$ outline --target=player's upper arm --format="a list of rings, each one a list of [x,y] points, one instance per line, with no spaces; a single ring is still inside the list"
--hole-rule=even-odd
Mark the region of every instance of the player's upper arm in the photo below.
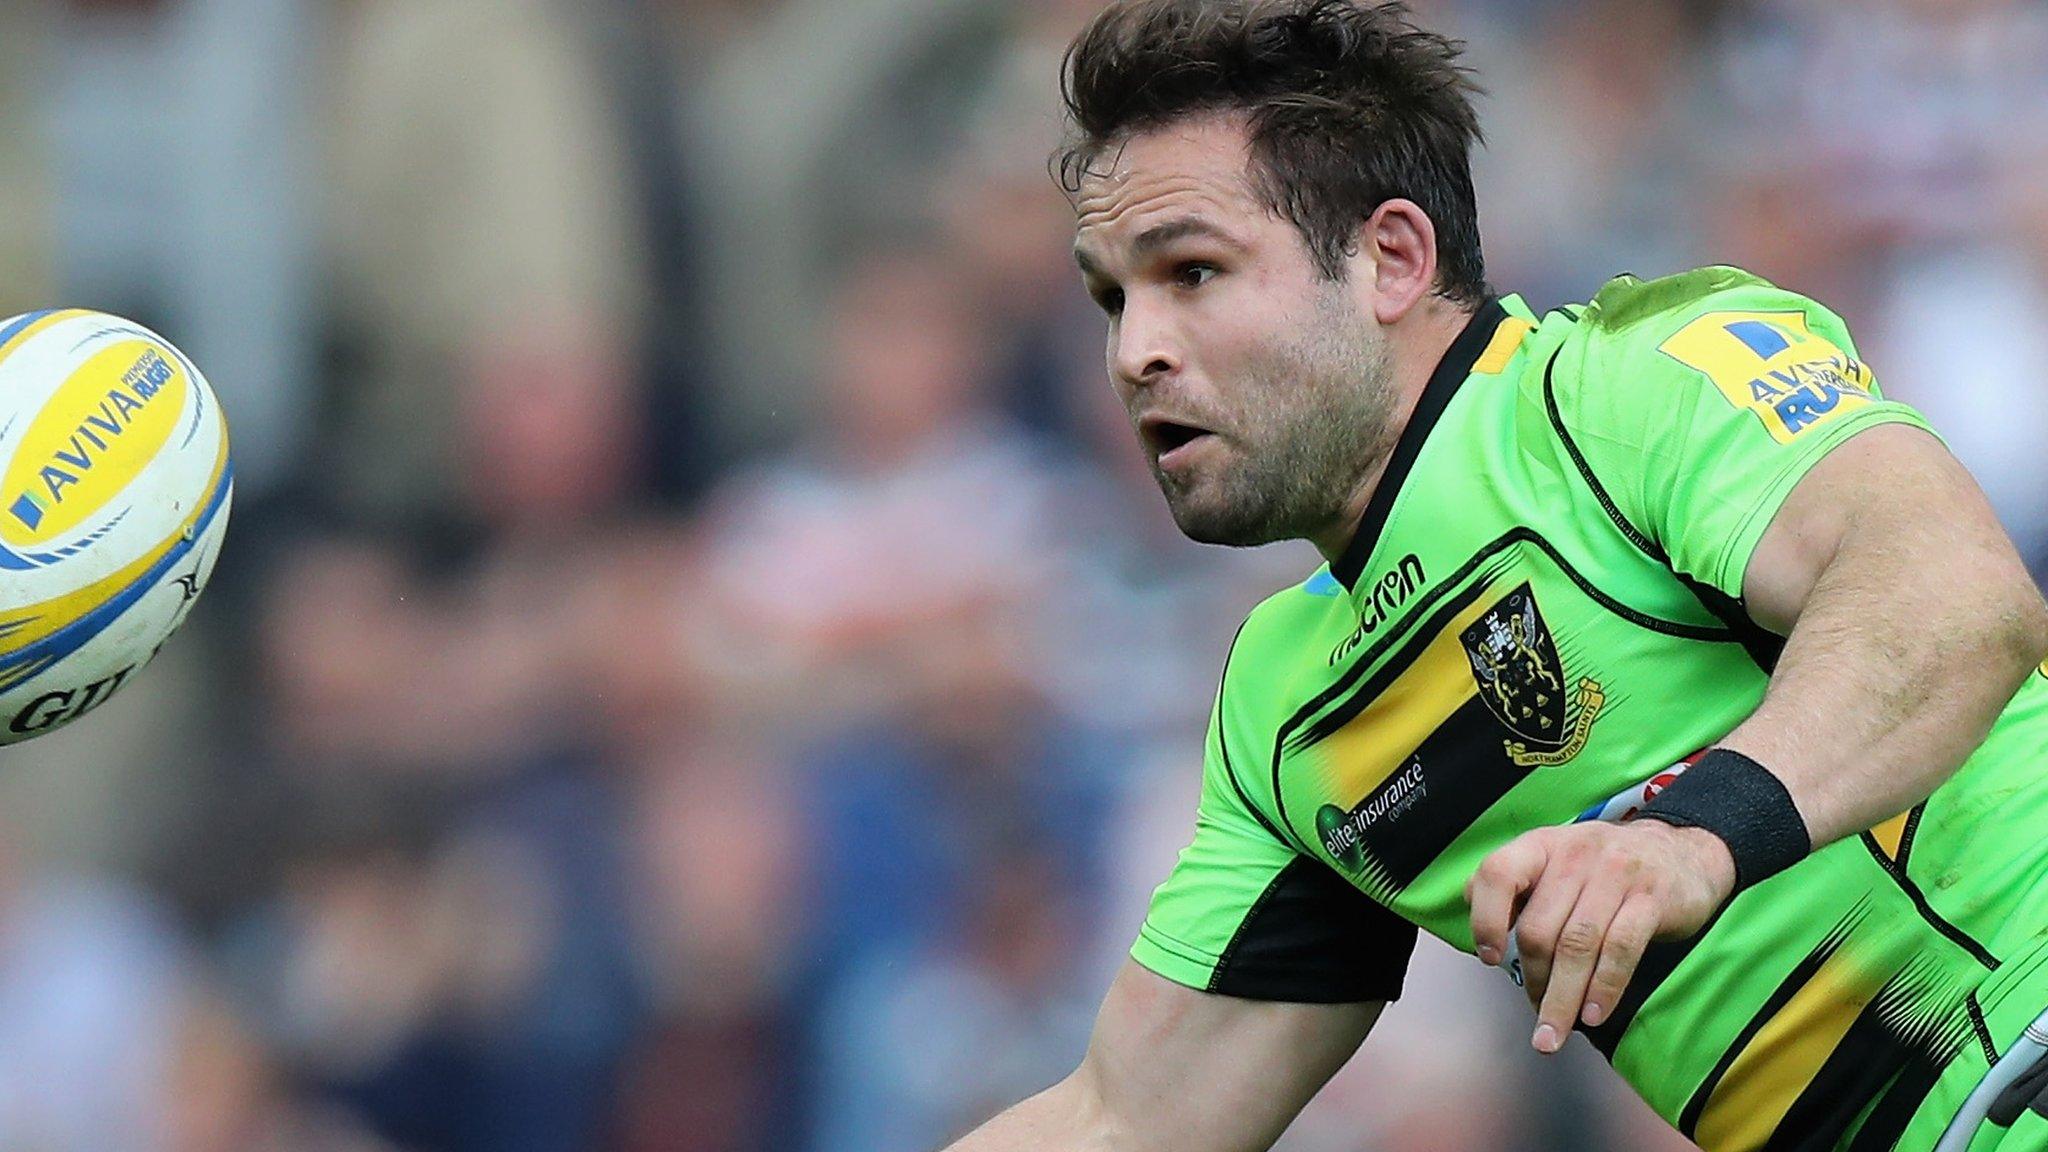
[[[1590,482],[1599,485],[1620,524],[1676,572],[1733,600],[1742,600],[1751,558],[1793,489],[1821,460],[1867,429],[1888,423],[1928,427],[1909,407],[1882,399],[1872,370],[1861,361],[1841,319],[1819,304],[1734,269],[1713,268],[1649,283],[1619,280],[1597,296],[1545,381],[1554,421]]]
[[[1745,602],[1754,618],[1776,631],[1789,632],[1828,566],[1847,548],[1881,552],[1888,567],[1901,571],[1939,564],[1950,595],[1966,590],[2008,588],[2016,599],[2031,606],[2036,597],[2029,574],[1976,481],[1940,441],[1916,428],[1901,425],[1875,429],[1840,446],[1803,477],[1782,504],[1750,558],[1744,577]]]
[[[1305,1004],[1250,1000],[1191,990],[1129,962],[1114,981],[1102,1007],[1086,1059],[1066,1087],[1078,1095],[1102,1146],[1120,1152],[1263,1152],[1360,1045],[1380,1013],[1383,1003]]]

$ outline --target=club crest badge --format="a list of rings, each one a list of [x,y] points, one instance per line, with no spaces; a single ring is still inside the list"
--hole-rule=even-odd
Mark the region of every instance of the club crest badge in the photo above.
[[[1599,682],[1585,677],[1571,687],[1551,633],[1541,615],[1531,586],[1525,583],[1498,602],[1460,635],[1483,702],[1512,736],[1504,745],[1513,762],[1525,768],[1562,765],[1579,755],[1604,704],[1604,693]]]

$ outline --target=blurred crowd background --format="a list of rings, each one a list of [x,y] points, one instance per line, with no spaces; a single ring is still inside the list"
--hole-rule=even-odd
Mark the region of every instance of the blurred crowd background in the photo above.
[[[1316,565],[1306,546],[1233,554],[1182,542],[1141,464],[1102,370],[1101,333],[1069,264],[1070,215],[1044,163],[1058,135],[1057,60],[1097,0],[9,0],[0,6],[0,313],[74,304],[129,314],[172,336],[207,370],[231,413],[241,476],[229,545],[206,603],[149,674],[86,724],[6,754],[0,781],[0,1149],[42,1152],[904,1152],[928,1149],[1070,1069],[1149,893],[1190,831],[1203,726],[1225,644],[1247,608]],[[1492,144],[1478,162],[1491,279],[1541,309],[1589,296],[1609,275],[1738,262],[1843,312],[1890,391],[1930,412],[2044,571],[2048,548],[2048,7],[2019,0],[1430,0],[1420,14],[1470,40]],[[1518,992],[1471,960],[1425,945],[1403,1002],[1286,1140],[1288,1152],[1653,1149],[1675,1147],[1584,1046],[1538,1061]]]

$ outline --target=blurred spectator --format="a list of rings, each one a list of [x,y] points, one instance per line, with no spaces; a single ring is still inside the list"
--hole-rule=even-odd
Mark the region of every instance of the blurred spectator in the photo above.
[[[788,1006],[797,975],[808,961],[802,948],[802,880],[817,864],[804,825],[795,780],[761,748],[702,741],[673,747],[641,766],[633,827],[642,962],[654,991],[659,1017],[634,1056],[620,1108],[621,1152],[710,1152],[790,1146],[798,1110],[791,1096]]]
[[[552,526],[609,508],[640,473],[628,427],[639,407],[633,376],[647,304],[646,278],[618,124],[611,120],[593,50],[573,7],[546,0],[351,0],[335,11],[329,212],[337,255],[340,325],[353,353],[352,369],[338,384],[337,426],[329,440],[328,479],[348,507],[383,517],[468,516],[513,528]]]
[[[856,965],[822,1010],[819,1130],[811,1147],[820,1152],[885,1152],[894,1148],[940,1148],[987,1117],[1068,1074],[1082,1056],[1101,992],[1091,972],[1074,964],[1082,935],[1077,891],[1045,845],[1015,844],[1007,848],[985,841],[966,910],[955,930],[935,939],[879,950]]]
[[[986,359],[996,366],[990,393],[1034,426],[1052,434],[1083,435],[1066,401],[1069,371],[1079,351],[1091,361],[1100,341],[1100,317],[1083,291],[1071,254],[1073,213],[1061,189],[1048,177],[1051,145],[1064,131],[1056,78],[1066,46],[1099,6],[1088,0],[1034,0],[1014,6],[1007,43],[987,70],[967,107],[962,145],[934,177],[933,192],[947,239],[974,285],[982,314],[989,318]]]
[[[966,280],[942,256],[918,250],[877,255],[846,277],[827,326],[831,348],[821,392],[826,411],[815,435],[783,461],[739,477],[711,501],[709,591],[717,599],[718,656],[735,675],[749,669],[778,694],[757,698],[758,706],[795,711],[760,719],[787,726],[844,712],[882,711],[951,672],[950,660],[971,658],[977,642],[1001,643],[1018,624],[1017,609],[1040,587],[1056,544],[1047,503],[1049,477],[1037,448],[989,404],[982,367],[983,327]]]
[[[0,843],[0,1146],[61,1152],[151,1152],[170,1106],[165,1073],[172,1059],[187,974],[178,929],[151,898],[112,881],[38,873]]]
[[[201,364],[236,421],[237,484],[250,496],[285,478],[310,432],[312,373],[318,329],[313,289],[318,248],[310,223],[311,156],[304,151],[311,95],[304,84],[316,13],[312,0],[61,0],[53,57],[44,73],[49,88],[60,287],[71,303],[120,313],[167,331]]]
[[[1539,310],[1586,299],[1611,276],[1630,271],[1646,277],[1679,271],[1696,263],[1687,150],[1700,142],[1689,101],[1698,75],[1697,30],[1681,0],[1591,0],[1585,3],[1545,4],[1519,36],[1496,25],[1474,25],[1473,63],[1487,94],[1478,105],[1488,144],[1474,158],[1490,279],[1500,291],[1525,294]]]
[[[167,1078],[168,1113],[160,1146],[167,1152],[396,1152],[345,1115],[298,1097],[278,1059],[222,1001],[194,995],[179,1025],[176,1047]]]
[[[441,1152],[566,1152],[587,1147],[605,1130],[620,1055],[630,1034],[636,1004],[615,902],[605,894],[604,837],[573,798],[541,793],[523,814],[518,808],[421,853],[372,839],[338,846],[299,863],[279,906],[243,927],[242,966],[278,1039],[299,1071],[401,1146]]]

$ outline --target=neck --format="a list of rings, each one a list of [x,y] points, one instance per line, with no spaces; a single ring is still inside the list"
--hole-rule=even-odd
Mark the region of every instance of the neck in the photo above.
[[[1391,384],[1394,397],[1391,417],[1373,449],[1369,466],[1345,504],[1341,516],[1307,538],[1327,561],[1334,564],[1354,539],[1365,514],[1386,473],[1392,455],[1412,419],[1422,395],[1435,372],[1455,342],[1476,315],[1476,309],[1432,296],[1424,301],[1399,328],[1388,329],[1393,368]]]

